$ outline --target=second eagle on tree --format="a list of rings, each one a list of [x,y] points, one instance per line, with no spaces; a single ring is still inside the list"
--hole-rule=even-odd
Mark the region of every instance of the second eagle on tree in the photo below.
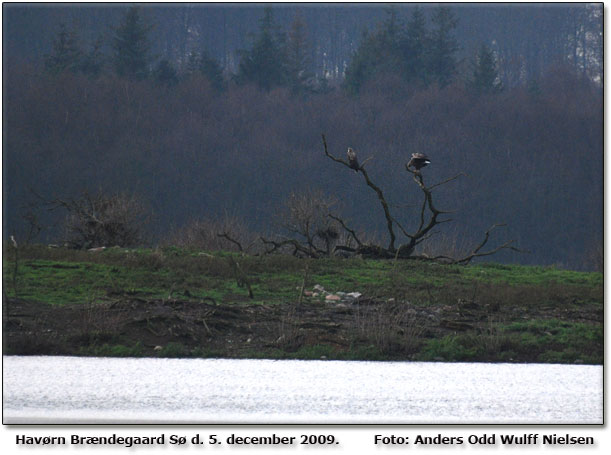
[[[420,153],[412,153],[412,156],[407,166],[408,168],[413,166],[417,173],[418,171],[419,173],[420,169],[426,166],[431,163],[431,162],[426,154]]]

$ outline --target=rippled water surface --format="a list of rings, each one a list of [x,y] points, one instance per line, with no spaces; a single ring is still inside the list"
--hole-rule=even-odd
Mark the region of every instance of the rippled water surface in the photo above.
[[[4,423],[92,422],[193,423],[602,423],[603,407],[603,371],[601,366],[579,365],[324,361],[197,359],[132,359],[69,357],[32,357],[4,356],[3,361],[3,389]]]

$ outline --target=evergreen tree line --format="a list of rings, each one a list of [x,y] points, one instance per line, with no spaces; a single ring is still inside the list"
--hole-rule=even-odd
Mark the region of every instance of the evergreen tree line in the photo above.
[[[121,23],[112,29],[110,44],[111,55],[101,53],[102,43],[100,39],[96,40],[89,51],[83,51],[76,32],[62,25],[52,44],[52,50],[45,58],[45,69],[53,75],[66,71],[85,74],[92,77],[98,77],[106,71],[112,71],[119,77],[135,80],[151,79],[157,83],[168,86],[175,86],[181,77],[200,73],[207,78],[215,89],[223,90],[228,81],[223,72],[220,63],[206,52],[190,52],[180,72],[167,58],[155,59],[151,52],[151,34],[155,27],[145,21],[138,7],[132,7],[126,13]],[[265,8],[258,33],[254,36],[251,49],[240,51],[241,59],[238,72],[231,79],[238,83],[253,83],[265,90],[287,85],[296,91],[306,90],[312,86],[312,75],[307,71],[306,38],[303,20],[299,17],[295,18],[287,37],[274,22],[272,8]]]
[[[65,72],[79,73],[96,78],[110,71],[120,77],[135,80],[151,79],[159,83],[169,86],[175,85],[179,79],[178,71],[167,58],[155,59],[151,52],[151,33],[155,27],[145,21],[138,7],[131,7],[127,11],[120,24],[112,28],[109,46],[111,55],[105,55],[102,51],[104,43],[100,37],[92,43],[89,50],[84,51],[77,32],[62,24],[52,44],[52,50],[45,58],[45,68],[48,73],[55,75]],[[222,70],[218,62],[205,53],[199,54],[194,52],[189,54],[184,73],[191,74],[200,72],[208,78],[215,88],[221,89],[223,82]]]
[[[366,84],[388,74],[394,74],[417,87],[425,87],[433,83],[443,87],[455,81],[459,64],[456,54],[460,47],[453,34],[457,20],[449,7],[440,7],[434,10],[431,20],[430,30],[423,11],[417,7],[413,12],[409,21],[405,23],[395,8],[388,9],[387,18],[373,33],[365,33],[359,47],[346,71],[345,87],[352,93],[357,93]],[[500,91],[501,85],[497,69],[497,63],[493,51],[483,43],[473,62],[471,75],[467,82],[468,86],[476,91],[490,93]]]
[[[498,62],[500,77],[506,88],[521,85],[540,78],[551,66],[562,62],[573,67],[575,71],[596,81],[602,81],[603,60],[602,5],[593,3],[542,4],[462,4],[451,8],[457,23],[454,34],[460,45],[457,55],[461,82],[465,82],[471,74],[469,66],[483,42],[491,47]],[[259,29],[263,6],[256,5],[185,4],[143,5],[140,10],[148,23],[153,24],[150,52],[156,65],[163,57],[184,74],[190,52],[201,54],[203,50],[216,59],[227,74],[237,74],[241,57],[238,50],[250,49]],[[361,41],[363,29],[375,30],[375,25],[388,17],[388,7],[383,4],[362,6],[351,4],[286,4],[274,7],[274,20],[288,35],[297,15],[303,20],[309,73],[333,85],[344,80],[346,69]],[[121,23],[128,5],[32,4],[3,4],[3,54],[5,62],[26,61],[38,63],[49,51],[52,40],[63,22],[78,32],[84,44],[101,41],[104,55],[111,56],[110,43],[114,25]],[[415,9],[422,8],[429,28],[434,28],[431,19],[437,9],[436,4],[394,4],[398,17],[407,23]]]
[[[308,36],[303,18],[299,14],[295,17],[287,34],[275,23],[272,7],[265,8],[256,34],[251,37],[251,48],[241,51],[238,72],[230,78],[224,75],[220,63],[206,52],[190,52],[180,70],[166,58],[155,59],[150,51],[153,26],[146,23],[137,7],[132,7],[126,13],[121,23],[112,29],[110,41],[111,55],[104,55],[102,51],[103,43],[101,39],[96,40],[87,51],[83,50],[76,32],[62,25],[52,44],[52,51],[45,57],[45,69],[54,75],[64,71],[79,72],[96,78],[105,71],[112,70],[118,76],[134,80],[149,78],[163,85],[175,86],[181,77],[202,73],[217,90],[222,90],[229,80],[239,84],[253,83],[261,89],[270,90],[279,87],[288,87],[296,94],[328,91],[325,78],[316,79],[310,69]],[[369,83],[373,83],[389,75],[395,75],[419,89],[434,83],[442,87],[455,81],[459,64],[456,54],[460,47],[453,35],[457,20],[449,7],[439,7],[432,13],[430,29],[423,10],[416,8],[408,22],[404,22],[396,8],[389,8],[386,20],[372,33],[365,32],[360,44],[345,72],[344,88],[354,95]],[[499,92],[501,87],[495,54],[484,43],[473,60],[468,86],[478,92]]]

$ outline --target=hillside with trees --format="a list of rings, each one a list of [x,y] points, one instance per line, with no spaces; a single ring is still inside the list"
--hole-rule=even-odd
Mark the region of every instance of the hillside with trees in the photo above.
[[[236,237],[245,245],[252,239],[290,238],[291,204],[305,195],[373,243],[388,244],[387,220],[376,196],[357,173],[348,171],[327,158],[320,134],[325,134],[329,154],[344,158],[347,147],[356,149],[370,177],[381,186],[397,225],[411,233],[421,224],[422,193],[404,167],[414,152],[427,153],[432,163],[421,172],[431,186],[465,173],[435,190],[435,205],[450,213],[452,222],[439,225],[435,235],[418,247],[418,253],[431,255],[469,252],[491,225],[505,224],[497,242],[512,240],[525,252],[500,251],[495,260],[528,264],[551,264],[578,269],[602,268],[603,188],[602,10],[600,5],[524,6],[395,6],[388,8],[344,4],[332,6],[270,7],[257,6],[93,7],[3,6],[3,156],[4,232],[22,241],[65,242],[68,238],[66,218],[87,205],[85,194],[125,195],[142,216],[140,242],[154,244],[187,243],[190,234],[211,239],[199,247],[236,249]]]

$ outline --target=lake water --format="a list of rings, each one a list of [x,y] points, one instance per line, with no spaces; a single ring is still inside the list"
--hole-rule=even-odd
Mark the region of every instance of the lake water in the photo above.
[[[534,423],[601,424],[603,417],[603,366],[581,365],[453,363],[265,360],[50,357],[4,356],[3,361],[3,389],[4,423],[358,423]]]

